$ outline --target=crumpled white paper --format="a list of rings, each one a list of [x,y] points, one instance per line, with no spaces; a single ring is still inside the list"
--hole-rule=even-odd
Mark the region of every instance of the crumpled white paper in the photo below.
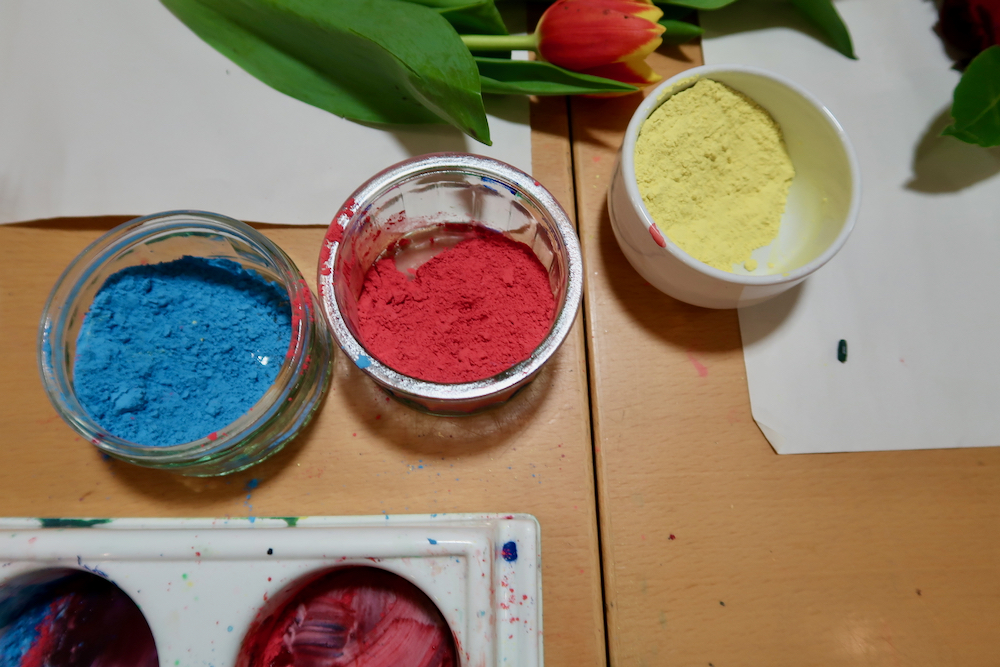
[[[410,156],[439,151],[461,151],[489,155],[530,173],[531,157],[527,100],[522,97],[494,97],[487,100],[493,147],[484,146],[448,126],[413,126],[389,131],[355,124],[281,94],[247,74],[202,41],[155,0],[0,0],[0,223],[59,217],[148,214],[175,209],[201,209],[255,222],[327,225],[346,198],[371,175]]]
[[[797,288],[773,300],[739,312],[753,416],[778,454],[795,453],[991,446],[1000,444],[1000,347],[1000,149],[982,149],[938,134],[948,123],[952,92],[960,76],[933,29],[936,19],[934,2],[907,0],[840,0],[835,4],[851,31],[859,61],[849,60],[817,40],[817,33],[786,4],[769,4],[745,0],[717,12],[702,12],[706,64],[739,63],[767,68],[800,83],[823,101],[845,128],[858,154],[863,178],[861,211],[855,230],[840,254]],[[839,340],[847,341],[848,360],[839,363],[837,353]]]

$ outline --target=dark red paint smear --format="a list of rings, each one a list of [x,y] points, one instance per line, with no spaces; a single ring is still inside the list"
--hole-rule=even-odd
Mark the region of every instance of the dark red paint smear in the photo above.
[[[372,567],[350,567],[336,570],[310,582],[294,593],[269,614],[246,636],[236,667],[454,667],[458,664],[456,647],[450,630],[442,615],[429,598],[413,584],[397,575]]]
[[[41,596],[51,599],[46,616],[36,627],[37,635],[31,647],[22,657],[19,667],[156,667],[158,663],[157,653],[151,631],[142,614],[133,601],[114,584],[100,577],[86,573],[78,573],[66,577],[45,588]]]

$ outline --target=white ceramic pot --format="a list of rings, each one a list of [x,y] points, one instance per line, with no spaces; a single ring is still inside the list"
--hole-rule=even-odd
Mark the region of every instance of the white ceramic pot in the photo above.
[[[820,268],[842,248],[854,226],[860,203],[860,174],[855,154],[845,132],[830,111],[800,86],[780,76],[756,68],[732,65],[697,67],[678,74],[656,87],[638,108],[628,125],[608,197],[610,217],[617,242],[633,267],[653,286],[673,297],[694,305],[712,308],[730,308],[754,305],[789,289]],[[747,95],[770,113],[781,128],[795,172],[777,239],[752,253],[759,266],[753,273],[737,265],[732,273],[710,266],[686,253],[659,230],[643,202],[636,181],[634,159],[636,141],[645,120],[672,95],[690,87],[703,78],[714,80]]]

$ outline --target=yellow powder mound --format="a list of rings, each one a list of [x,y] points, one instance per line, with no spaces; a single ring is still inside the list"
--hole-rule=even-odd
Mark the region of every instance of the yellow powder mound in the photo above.
[[[690,255],[711,266],[731,272],[733,264],[744,264],[749,271],[757,266],[750,258],[751,251],[771,243],[777,235],[794,171],[777,124],[764,109],[743,94],[717,82],[704,79],[667,100],[643,124],[635,148],[635,167],[639,190],[649,212],[663,233]]]

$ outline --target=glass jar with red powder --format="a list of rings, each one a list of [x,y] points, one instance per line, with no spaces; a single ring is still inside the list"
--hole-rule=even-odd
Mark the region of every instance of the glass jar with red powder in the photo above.
[[[439,153],[406,160],[376,175],[358,189],[337,214],[324,241],[319,266],[320,301],[337,341],[349,358],[387,392],[406,403],[435,414],[470,414],[506,401],[533,379],[569,333],[579,307],[582,291],[582,260],[574,226],[553,196],[528,174],[497,160],[471,154]]]

